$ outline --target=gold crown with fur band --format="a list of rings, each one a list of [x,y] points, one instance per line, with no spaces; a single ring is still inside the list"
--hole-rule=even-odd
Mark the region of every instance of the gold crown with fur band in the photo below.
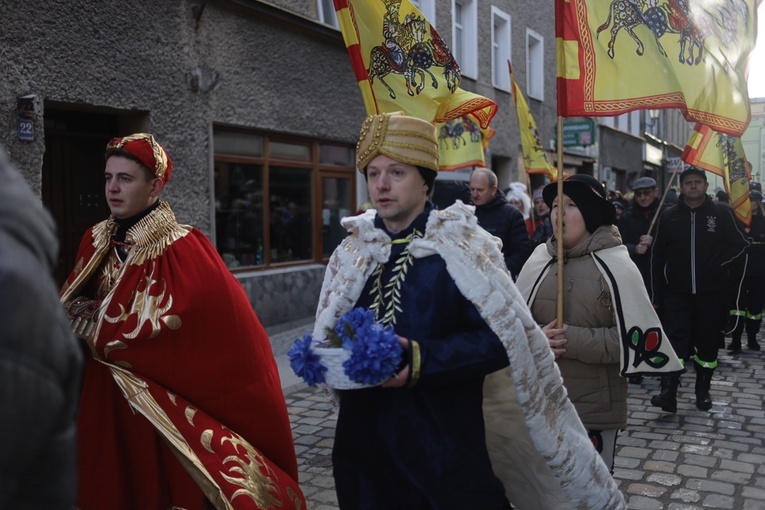
[[[377,156],[382,154],[401,162],[438,171],[438,145],[436,127],[431,123],[418,118],[404,115],[402,111],[368,116],[362,125],[357,146],[357,167],[362,174],[367,165]]]

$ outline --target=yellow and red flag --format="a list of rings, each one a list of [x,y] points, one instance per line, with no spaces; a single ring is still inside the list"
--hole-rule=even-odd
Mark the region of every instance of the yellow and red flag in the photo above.
[[[514,77],[510,60],[508,64],[511,82],[511,86],[519,127],[525,171],[529,174],[546,174],[551,181],[557,181],[557,169],[551,166],[546,159],[538,130],[534,119],[530,111],[527,103]]]
[[[491,127],[483,129],[471,114],[460,118],[436,124],[438,132],[439,152],[439,170],[444,171],[450,171],[471,166],[484,166],[485,162],[484,153],[489,141],[495,132]]]
[[[361,90],[367,114],[374,114],[398,111],[435,123],[439,131],[441,169],[451,170],[484,162],[482,145],[489,135],[489,125],[497,109],[496,103],[487,98],[461,89],[461,72],[456,60],[440,36],[423,15],[409,0],[334,0],[340,27],[348,50],[355,75]],[[478,125],[481,136],[476,138],[471,123]]]
[[[751,225],[751,210],[749,198],[749,183],[751,179],[751,172],[740,137],[736,137],[717,132],[708,126],[697,123],[682,155],[682,160],[692,165],[721,176],[725,183],[726,190],[737,218],[747,225]]]
[[[558,114],[562,116],[612,116],[640,109],[679,108],[687,119],[711,126],[717,131],[740,137],[749,123],[750,115],[746,78],[749,56],[755,45],[757,18],[755,0],[571,0],[556,0],[556,25]]]

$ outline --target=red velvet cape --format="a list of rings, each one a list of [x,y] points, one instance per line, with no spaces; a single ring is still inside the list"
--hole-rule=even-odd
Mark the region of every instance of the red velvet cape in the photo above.
[[[164,203],[129,231],[127,241],[134,244],[112,289],[100,305],[96,330],[88,341],[93,357],[87,360],[78,419],[79,509],[163,509],[168,508],[203,509],[206,495],[218,508],[306,508],[297,480],[297,465],[286,407],[270,343],[243,290],[205,236],[197,230],[177,224],[169,208]],[[88,230],[81,243],[76,264],[62,291],[63,304],[79,294],[111,248],[114,225],[109,219]]]

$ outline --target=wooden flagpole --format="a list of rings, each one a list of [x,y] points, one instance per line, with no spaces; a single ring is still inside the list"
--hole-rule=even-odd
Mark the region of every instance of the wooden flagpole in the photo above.
[[[658,205],[648,229],[645,235],[651,235],[652,230],[660,214],[667,195],[670,188],[672,184],[675,180],[678,170],[681,167],[683,163],[679,162],[675,167],[672,175],[669,180],[669,182],[666,186],[659,204]]]
[[[563,258],[564,254],[563,243],[563,217],[562,213],[563,179],[563,117],[558,115],[557,138],[557,201],[558,205],[557,214],[557,233],[556,237],[557,245],[557,271],[557,321],[556,328],[561,328],[563,324]]]

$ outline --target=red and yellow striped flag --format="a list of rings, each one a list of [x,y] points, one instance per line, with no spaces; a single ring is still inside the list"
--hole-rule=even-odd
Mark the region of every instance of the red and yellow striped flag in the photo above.
[[[725,183],[726,191],[731,200],[731,204],[738,219],[747,225],[751,225],[751,210],[749,198],[749,183],[751,179],[751,170],[740,138],[717,132],[705,125],[696,124],[682,156],[682,160],[692,165],[721,176]]]
[[[660,2],[645,0],[556,0],[556,22],[558,113],[562,116],[612,116],[640,109],[679,108],[687,119],[711,126],[717,131],[740,137],[749,123],[750,115],[746,78],[749,56],[754,47],[757,23],[755,0],[664,0]]]
[[[528,105],[514,77],[510,60],[508,64],[511,82],[511,88],[518,121],[525,169],[528,174],[546,174],[551,181],[557,181],[557,169],[551,166],[546,159],[543,148],[535,121],[528,107]]]
[[[449,170],[484,163],[482,143],[487,140],[489,125],[497,109],[496,103],[487,98],[461,89],[461,71],[452,54],[440,36],[418,9],[408,0],[334,0],[335,8],[357,81],[360,87],[367,114],[374,114],[398,111],[435,123],[443,137],[439,137],[441,169]],[[471,123],[477,124],[484,134],[476,139]]]

